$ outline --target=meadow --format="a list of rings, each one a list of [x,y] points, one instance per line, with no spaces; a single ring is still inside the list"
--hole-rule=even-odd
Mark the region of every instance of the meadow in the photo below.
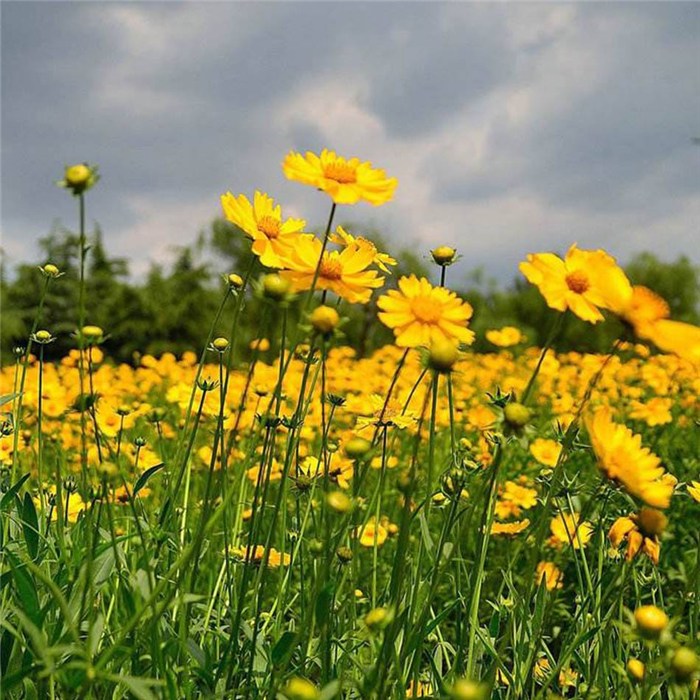
[[[304,220],[288,218],[266,193],[221,195],[222,212],[252,249],[251,264],[222,280],[219,305],[196,352],[139,354],[131,364],[115,362],[107,351],[110,329],[92,325],[86,310],[86,206],[99,177],[94,165],[69,166],[60,184],[76,201],[78,274],[68,281],[78,291],[69,351],[57,361],[44,359],[55,340],[44,314],[62,269],[48,260],[34,272],[41,281],[30,334],[2,369],[0,690],[6,698],[263,698],[287,700],[446,698],[457,700],[536,698],[693,698],[698,692],[700,629],[700,328],[675,319],[657,291],[633,284],[609,252],[570,247],[564,258],[547,252],[529,254],[519,270],[549,307],[547,339],[539,348],[517,327],[488,328],[483,337],[487,351],[474,352],[473,308],[450,289],[450,269],[459,252],[445,245],[430,251],[435,278],[391,274],[397,261],[366,238],[335,224],[339,209],[364,201],[379,207],[390,203],[398,181],[368,163],[327,152],[286,155],[283,173],[329,199],[329,217],[323,235],[309,234]],[[394,342],[363,356],[342,333],[348,313],[373,301]],[[553,350],[568,318],[622,329],[605,353]],[[252,301],[274,324],[255,323],[266,337],[250,335]]]

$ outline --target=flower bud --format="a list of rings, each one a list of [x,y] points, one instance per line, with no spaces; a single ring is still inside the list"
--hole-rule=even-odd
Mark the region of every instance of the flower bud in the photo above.
[[[38,330],[34,335],[36,342],[41,343],[48,343],[52,338],[51,333],[46,330]]]
[[[320,692],[314,684],[305,678],[297,677],[293,677],[288,682],[283,691],[284,696],[290,700],[318,700],[320,697]]]
[[[634,617],[638,630],[642,636],[648,639],[657,639],[666,628],[669,622],[667,615],[657,607],[653,605],[646,605],[638,608],[634,613]]]
[[[284,300],[291,290],[291,283],[276,273],[271,273],[263,276],[262,287],[264,296],[271,300],[278,301]]]
[[[671,661],[671,670],[677,683],[685,683],[689,682],[700,667],[700,663],[697,654],[691,649],[687,647],[679,647],[673,654]]]
[[[522,428],[528,423],[532,415],[531,410],[522,404],[520,403],[514,402],[506,405],[504,412],[504,416],[507,423],[514,428]]]
[[[312,555],[317,556],[323,553],[323,548],[324,550],[323,544],[320,540],[316,539],[312,539],[309,543],[309,550]]]
[[[361,437],[357,437],[350,440],[344,445],[344,449],[347,456],[352,459],[357,459],[367,454],[372,446],[371,442]]]
[[[324,335],[330,335],[337,326],[340,320],[338,312],[334,308],[324,305],[322,305],[314,309],[310,317],[311,324],[316,331]]]
[[[627,673],[631,680],[640,683],[644,680],[645,670],[645,665],[638,659],[633,658],[628,661],[626,669],[627,669]]]
[[[230,273],[226,279],[229,286],[234,290],[239,290],[243,287],[244,283],[243,278],[239,275],[235,273]]]
[[[331,491],[326,498],[326,502],[331,509],[338,513],[348,513],[352,508],[352,501],[346,494],[341,491]]]
[[[341,563],[347,563],[351,561],[353,557],[353,552],[349,547],[345,546],[340,546],[336,551],[336,555]]]
[[[387,608],[379,607],[373,609],[366,614],[364,618],[364,622],[369,629],[374,632],[383,630],[390,624],[394,616],[392,610]]]
[[[429,366],[435,371],[445,373],[450,372],[452,368],[459,358],[459,348],[452,342],[444,339],[435,341],[431,344],[428,359]]]
[[[59,276],[60,274],[59,268],[53,264],[49,263],[40,268],[44,275],[48,277],[55,278]]]
[[[212,345],[214,349],[220,352],[224,352],[228,347],[229,343],[228,339],[222,337],[218,337],[212,341]]]
[[[450,695],[454,700],[486,700],[486,689],[484,685],[465,678],[462,678],[457,680],[451,688]]]
[[[456,255],[456,250],[447,246],[439,246],[431,251],[431,254],[435,263],[442,266],[448,265],[454,262]]]
[[[71,190],[74,195],[79,195],[92,187],[96,183],[99,178],[96,167],[90,166],[86,163],[81,163],[65,167],[64,173],[64,179],[56,184],[62,187]]]
[[[103,336],[103,329],[97,326],[93,325],[87,325],[82,328],[81,333],[88,341],[95,342],[99,341]]]

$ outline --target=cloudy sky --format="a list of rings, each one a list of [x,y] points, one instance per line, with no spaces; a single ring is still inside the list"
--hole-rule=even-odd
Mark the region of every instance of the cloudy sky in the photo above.
[[[342,210],[339,219],[382,229],[395,241],[419,245],[452,244],[464,255],[464,267],[482,266],[492,275],[509,280],[526,251],[565,249],[573,240],[585,247],[604,246],[623,261],[638,250],[652,250],[668,260],[683,251],[700,262],[700,148],[692,139],[700,136],[700,3],[555,3],[197,2],[4,2],[2,8],[2,245],[9,265],[38,256],[36,242],[57,218],[69,226],[75,219],[75,201],[53,185],[65,164],[82,160],[99,164],[103,178],[89,200],[89,219],[100,221],[111,253],[130,256],[135,274],[145,271],[150,260],[169,260],[173,246],[189,243],[219,210],[219,193],[265,190],[281,201],[287,214],[305,217],[313,228],[325,221],[329,202],[321,193],[284,179],[279,163],[287,151],[329,148],[372,161],[400,180],[395,200],[380,208],[362,205]]]

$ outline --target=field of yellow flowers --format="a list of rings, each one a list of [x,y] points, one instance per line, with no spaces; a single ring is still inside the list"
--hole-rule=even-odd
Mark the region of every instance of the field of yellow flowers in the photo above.
[[[565,256],[534,252],[519,267],[552,309],[549,342],[532,348],[518,328],[488,330],[489,353],[470,353],[472,307],[448,288],[456,250],[442,245],[432,251],[437,283],[413,276],[392,279],[393,258],[365,238],[333,225],[337,208],[363,201],[378,206],[390,201],[398,182],[367,162],[323,153],[290,153],[282,163],[286,177],[318,189],[331,203],[324,236],[306,233],[306,221],[288,218],[266,193],[222,195],[223,212],[251,241],[255,264],[225,277],[219,310],[197,353],[140,356],[133,365],[115,365],[103,349],[110,330],[91,325],[85,311],[85,211],[98,171],[85,163],[68,167],[60,184],[77,199],[81,265],[73,350],[58,363],[44,361],[44,350],[54,339],[41,314],[60,270],[49,261],[36,271],[45,279],[31,334],[12,365],[2,368],[0,692],[6,698],[231,698],[294,700],[440,698],[459,700],[537,698],[692,698],[698,693],[700,629],[700,328],[670,319],[667,303],[650,289],[632,286],[611,254],[571,246]],[[615,315],[626,330],[604,356],[550,350],[567,313],[595,325]],[[343,343],[343,310],[373,298],[396,342],[364,358]],[[237,327],[252,294],[283,313],[267,338],[241,337]],[[214,337],[223,318],[231,325],[227,337]]]

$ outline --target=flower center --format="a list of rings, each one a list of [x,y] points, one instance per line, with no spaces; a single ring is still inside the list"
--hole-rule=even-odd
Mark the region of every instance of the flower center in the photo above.
[[[280,230],[280,221],[272,216],[267,215],[260,218],[257,222],[257,226],[258,230],[269,238],[277,238]]]
[[[319,270],[319,276],[325,279],[332,280],[337,280],[341,278],[342,274],[342,266],[337,254],[338,253],[332,253],[330,254],[326,254],[321,262]]]
[[[344,184],[355,183],[357,179],[356,171],[356,167],[344,162],[335,161],[326,165],[324,168],[324,176],[339,183]]]
[[[433,302],[430,297],[422,296],[418,296],[411,301],[411,308],[413,313],[417,320],[423,323],[432,324],[438,321],[441,316],[441,311],[439,305]]]
[[[567,275],[565,279],[567,285],[570,290],[577,294],[583,294],[589,289],[590,285],[587,275],[582,270],[577,270]]]

